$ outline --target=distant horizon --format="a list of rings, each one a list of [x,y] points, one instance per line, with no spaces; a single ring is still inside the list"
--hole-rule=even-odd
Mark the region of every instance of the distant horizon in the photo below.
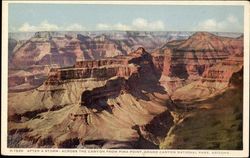
[[[9,5],[9,17],[8,21],[9,32],[26,32],[49,31],[81,31],[85,32],[96,31],[146,31],[153,32],[157,31],[172,32],[179,32],[183,30],[190,32],[235,32],[244,33],[244,7],[239,5],[238,6],[222,5],[206,5],[202,6],[196,5],[146,5],[142,4],[138,5],[133,5],[117,4],[113,5],[109,4],[50,4],[14,3]]]
[[[36,31],[18,32],[20,31],[12,32],[7,32],[10,33],[30,33],[45,32],[195,32],[193,33],[197,32],[201,32],[216,33],[233,33],[244,34],[244,32],[234,32],[218,31],[163,31],[165,30],[161,31],[151,31],[147,30],[143,31],[137,30],[139,31],[135,30],[92,30],[76,31],[77,30],[72,31],[64,30],[66,31],[62,30],[58,30],[60,31]]]
[[[219,32],[199,31],[122,31],[118,30],[118,31],[105,30],[103,31],[99,30],[97,31],[47,31],[27,32],[10,32],[8,33],[9,37],[8,36],[9,39],[13,38],[17,40],[24,40],[28,38],[31,38],[36,35],[36,33],[40,32],[43,33],[51,33],[52,38],[53,37],[56,37],[58,34],[58,37],[64,36],[68,34],[77,35],[79,34],[85,36],[94,36],[94,37],[103,35],[108,36],[115,34],[116,35],[128,35],[129,33],[133,34],[133,33],[137,34],[136,33],[140,34],[137,36],[143,35],[145,32],[145,35],[150,35],[148,34],[155,36],[169,34],[180,34],[177,36],[185,36],[189,37],[201,32],[202,33],[208,33],[212,34],[216,36],[234,38],[239,38],[242,36],[244,36],[244,33],[236,32]]]

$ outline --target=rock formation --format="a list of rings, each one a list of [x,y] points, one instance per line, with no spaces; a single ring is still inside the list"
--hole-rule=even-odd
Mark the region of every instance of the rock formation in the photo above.
[[[171,41],[151,53],[147,52],[145,48],[139,47],[134,51],[123,50],[110,56],[100,54],[93,60],[78,60],[66,67],[50,68],[46,81],[40,86],[31,90],[15,93],[9,93],[8,108],[8,116],[9,147],[47,147],[70,148],[153,148],[157,147],[171,129],[183,116],[176,113],[175,109],[184,108],[180,103],[207,99],[220,93],[227,89],[232,75],[241,69],[243,64],[243,45],[242,38],[235,38],[221,37],[208,33],[201,32],[195,34],[187,39]],[[92,47],[92,51],[113,50],[118,49],[117,41],[107,40],[107,36],[96,36],[92,38],[83,35],[59,37],[55,38],[48,34],[38,33],[31,40],[36,40],[35,44],[29,43],[18,49],[33,52],[26,54],[31,58],[23,58],[28,60],[34,57],[38,61],[30,60],[34,62],[44,62],[48,60],[39,60],[49,54],[59,55],[58,62],[71,63],[71,58],[65,54],[73,54],[74,58],[84,58],[82,51]],[[26,80],[34,83],[35,77],[25,71],[20,75],[9,75],[9,84],[16,86]],[[48,45],[48,51],[43,51],[42,56],[39,52],[40,45]],[[17,56],[24,53],[17,53],[13,59],[13,63],[22,61],[14,60]],[[66,55],[65,60],[61,58],[62,53]],[[21,75],[23,78],[14,78]],[[40,38],[46,39],[39,42]]]
[[[185,88],[189,88],[187,90],[193,89],[195,92],[195,88],[199,85],[202,87],[221,89],[226,86],[233,72],[237,71],[242,67],[243,63],[243,43],[242,39],[229,38],[216,36],[210,33],[200,32],[195,34],[186,40],[173,41],[166,44],[166,45],[152,53],[154,63],[159,71],[162,71],[162,75],[161,82],[167,89],[169,93],[175,92],[174,91],[182,86],[182,89],[183,95],[186,95]],[[200,90],[197,91],[198,94],[199,96]],[[175,97],[180,99],[179,95]],[[217,86],[221,83],[220,87]],[[203,95],[209,95],[208,93]],[[194,99],[193,95],[191,98]]]
[[[96,59],[98,60],[109,57],[113,57],[119,55],[126,55],[127,53],[132,51],[139,46],[145,46],[149,50],[155,49],[161,46],[169,40],[174,39],[183,39],[188,37],[190,33],[172,33],[164,32],[160,33],[146,32],[137,32],[130,31],[126,32],[37,32],[33,34],[31,33],[9,33],[9,65],[10,72],[16,73],[18,70],[23,71],[23,69],[29,69],[33,67],[64,67],[73,66],[76,62],[84,60],[92,60]],[[8,84],[13,91],[22,91],[33,88],[39,85],[30,86],[29,82],[15,82],[18,78],[22,78],[22,76],[17,76],[8,79],[16,84]],[[47,76],[47,71],[40,75]],[[38,76],[33,76],[36,78],[41,78]],[[29,71],[26,73],[33,73]]]

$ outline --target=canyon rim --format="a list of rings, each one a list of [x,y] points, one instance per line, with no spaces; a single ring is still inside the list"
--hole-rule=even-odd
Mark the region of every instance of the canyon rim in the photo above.
[[[219,6],[215,5],[150,5],[142,4],[138,5],[114,4],[48,4],[10,3],[8,7],[8,19],[7,78],[7,95],[6,102],[7,128],[6,145],[8,149],[70,149],[93,150],[152,150],[156,151],[175,150],[242,151],[246,149],[244,135],[245,121],[244,117],[249,116],[244,112],[245,104],[245,73],[250,71],[246,69],[245,52],[246,48],[244,26],[244,5]]]

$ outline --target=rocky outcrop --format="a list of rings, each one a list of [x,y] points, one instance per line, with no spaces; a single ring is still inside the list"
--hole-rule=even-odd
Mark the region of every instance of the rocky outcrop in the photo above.
[[[12,62],[15,67],[27,67],[30,65],[45,65],[56,64],[62,66],[72,66],[77,60],[90,59],[100,59],[106,57],[111,57],[122,54],[125,54],[128,50],[122,47],[129,47],[127,46],[122,46],[118,43],[109,39],[105,36],[99,36],[92,38],[81,35],[74,36],[66,35],[65,36],[59,35],[53,35],[49,32],[37,32],[32,38],[28,40],[18,49],[13,52]]]
[[[138,48],[137,50],[131,53],[127,56],[118,56],[113,58],[101,59],[103,60],[82,61],[76,62],[76,64],[72,67],[55,69],[51,69],[50,74],[47,81],[46,80],[45,84],[50,85],[59,84],[63,82],[64,80],[75,79],[80,79],[93,78],[99,80],[103,80],[108,79],[115,76],[127,78],[131,76],[132,74],[139,73],[139,71],[142,73],[146,73],[146,71],[151,71],[150,74],[153,70],[153,65],[151,57],[152,56],[148,53],[142,48]]]
[[[24,70],[11,70],[7,73],[9,73],[8,78],[8,83],[9,91],[12,92],[19,92],[28,90],[33,89],[43,84],[44,80],[45,81],[50,70],[50,67],[46,66],[34,66]]]
[[[123,78],[119,78],[117,79],[108,81],[105,86],[96,88],[90,91],[88,90],[83,92],[81,96],[81,105],[91,109],[95,109],[98,113],[99,112],[103,110],[106,110],[112,113],[112,109],[114,108],[114,105],[109,105],[106,101],[110,98],[115,98],[122,94],[127,93],[128,93],[129,89],[130,89],[128,84],[126,80]]]
[[[26,130],[24,133],[15,132],[25,138],[17,144],[24,144],[28,142],[33,146],[42,147],[46,146],[63,147],[88,146],[89,141],[105,140],[106,144],[111,140],[122,142],[124,148],[128,148],[127,142],[135,142],[128,147],[137,148],[139,146],[137,142],[142,136],[139,135],[137,130],[132,129],[133,126],[138,125],[140,126],[145,125],[158,114],[167,110],[162,104],[163,100],[169,96],[167,94],[159,84],[158,80],[154,73],[155,71],[151,55],[142,48],[138,48],[137,50],[128,54],[128,56],[122,56],[115,57],[113,62],[109,59],[96,62],[90,64],[90,61],[85,61],[88,63],[81,62],[74,66],[69,68],[51,69],[49,78],[44,85],[31,91],[21,93],[27,95],[31,98],[36,98],[33,103],[25,103],[21,100],[18,104],[12,102],[14,98],[10,99],[9,119],[13,124],[9,124],[10,131],[17,131],[24,126],[28,125],[30,130]],[[86,76],[77,76],[77,70],[80,70]],[[46,126],[48,133],[40,132]],[[53,78],[61,83],[54,85]],[[54,112],[60,115],[60,119],[55,119],[59,116],[53,115]],[[124,69],[128,67],[134,68],[133,72],[129,69]],[[39,121],[31,125],[29,121]],[[52,121],[48,124],[46,121],[48,118]],[[10,132],[10,138],[12,138],[14,132]],[[23,110],[18,110],[21,104]],[[14,93],[12,97],[18,97]],[[113,64],[107,66],[111,61]],[[88,66],[88,67],[81,67],[81,65]],[[110,133],[111,129],[115,132]],[[86,82],[81,81],[83,78]]]
[[[50,73],[49,78],[46,82],[46,84],[50,85],[63,83],[64,80],[73,79],[85,79],[90,78],[100,80],[104,80],[115,76],[129,78],[132,74],[145,75],[146,77],[146,73],[153,74],[151,77],[159,78],[162,85],[166,88],[169,93],[173,92],[177,89],[195,81],[208,82],[228,82],[233,72],[238,71],[241,67],[243,63],[242,58],[243,51],[242,42],[238,37],[238,39],[219,37],[209,33],[205,33],[197,33],[186,40],[169,42],[160,49],[154,51],[151,55],[142,48],[137,49],[136,51],[132,52],[125,56],[121,56],[119,55],[115,57],[96,60],[77,61],[73,67],[58,69],[52,69]],[[90,40],[86,37],[79,37],[84,40]]]
[[[231,77],[229,81],[229,86],[232,87],[236,87],[242,90],[243,90],[243,76],[244,78],[243,71],[243,66],[238,72],[234,72]]]
[[[221,37],[214,35],[210,33],[203,32],[195,33],[195,34],[186,40],[173,41],[166,44],[166,45],[152,53],[153,59],[154,64],[159,71],[162,72],[162,83],[166,85],[170,92],[182,86],[191,82],[200,80],[205,81],[209,81],[228,82],[233,72],[239,70],[243,63],[243,41],[239,38],[231,38]]]
[[[125,32],[46,32],[26,33],[10,33],[9,44],[9,69],[26,69],[35,66],[40,66],[63,67],[73,66],[76,62],[79,64],[81,63],[77,61],[88,60],[101,59],[109,57],[113,57],[119,55],[125,55],[139,46],[144,46],[150,51],[161,46],[169,40],[174,39],[184,39],[188,37],[190,33],[172,33],[164,32],[160,33],[140,32],[131,32],[133,31]],[[17,82],[22,88],[22,84],[30,84],[27,82]],[[17,85],[15,84],[10,84],[14,90],[15,89],[12,85]],[[15,80],[21,76],[17,76]],[[81,67],[85,67],[83,64]],[[76,65],[76,67],[80,65]]]
[[[217,63],[212,66],[205,71],[202,75],[202,81],[219,82],[229,82],[230,79],[233,73],[239,71],[243,65],[243,58],[238,56],[229,56],[228,58],[224,60],[219,63]]]
[[[133,65],[117,65],[115,66],[98,67],[88,68],[77,68],[57,69],[52,69],[48,78],[45,84],[50,85],[57,85],[61,83],[63,83],[63,81],[71,79],[86,79],[90,78],[99,80],[103,80],[108,79],[112,77],[118,76],[119,77],[123,77],[127,78],[138,71],[137,67]]]
[[[90,68],[99,67],[113,65],[128,65],[128,60],[127,60],[122,56],[113,58],[107,58],[100,60],[92,60],[78,61],[75,63],[74,68]]]
[[[120,67],[116,66],[118,67],[113,67],[95,68],[91,69],[87,68],[79,69],[70,69],[55,70],[55,75],[50,75],[48,81],[45,83],[48,84],[54,80],[57,80],[58,84],[61,81],[72,79],[77,79],[92,78],[103,79],[107,79],[115,76],[124,77],[128,77],[133,73],[137,71],[136,67]]]
[[[19,68],[28,67],[31,65],[45,65],[56,64],[62,66],[72,66],[76,61],[81,60],[100,59],[108,57],[113,57],[119,55],[126,55],[127,53],[132,51],[139,46],[143,46],[151,51],[161,46],[168,41],[172,39],[184,39],[188,37],[189,33],[172,33],[165,32],[161,33],[143,32],[131,32],[133,31],[125,32],[85,32],[48,32],[36,32],[32,37],[21,42],[19,40],[19,35],[11,34],[10,43],[9,42],[10,50],[10,54],[14,54],[12,55],[9,60],[14,67]],[[19,44],[14,44],[17,42]],[[15,37],[17,41],[15,41]]]

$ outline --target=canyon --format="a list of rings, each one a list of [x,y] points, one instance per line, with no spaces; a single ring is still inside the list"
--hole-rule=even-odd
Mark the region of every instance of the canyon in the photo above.
[[[240,124],[242,109],[242,103],[243,53],[243,36],[233,37],[219,36],[206,32],[189,33],[173,35],[151,33],[141,34],[130,32],[115,34],[70,34],[65,35],[39,32],[21,44],[12,40],[8,50],[13,52],[9,58],[8,129],[8,147],[67,148],[150,149],[171,149],[182,148],[193,149],[197,148],[202,149],[218,148],[223,149],[242,149],[242,142],[237,142],[230,146],[222,141],[209,138],[212,144],[204,144],[199,140],[192,141],[192,136],[185,134],[194,130],[199,137],[203,138],[202,132],[211,126],[203,123],[202,114],[208,118],[225,110],[230,115],[232,110],[233,121],[227,120],[228,124],[233,122],[231,133],[238,133],[232,136],[226,135],[237,140],[242,140]],[[214,128],[220,132],[230,127],[223,127],[222,115],[218,119],[212,121]],[[231,107],[227,101],[230,98],[235,98]],[[193,130],[191,124],[195,121],[198,127]],[[196,121],[201,119],[201,123]]]
[[[157,48],[166,43],[167,41],[175,39],[185,39],[189,37],[190,33],[188,32],[136,32],[132,31],[120,32],[47,32],[25,33],[9,33],[9,55],[8,59],[9,73],[10,78],[9,79],[9,89],[12,91],[19,91],[31,89],[41,85],[42,83],[48,75],[50,68],[73,66],[76,61],[87,60],[102,59],[108,57],[113,57],[119,55],[125,55],[140,46],[144,46],[149,51]],[[40,73],[33,73],[33,71],[39,71]],[[28,77],[27,74],[31,74]]]

